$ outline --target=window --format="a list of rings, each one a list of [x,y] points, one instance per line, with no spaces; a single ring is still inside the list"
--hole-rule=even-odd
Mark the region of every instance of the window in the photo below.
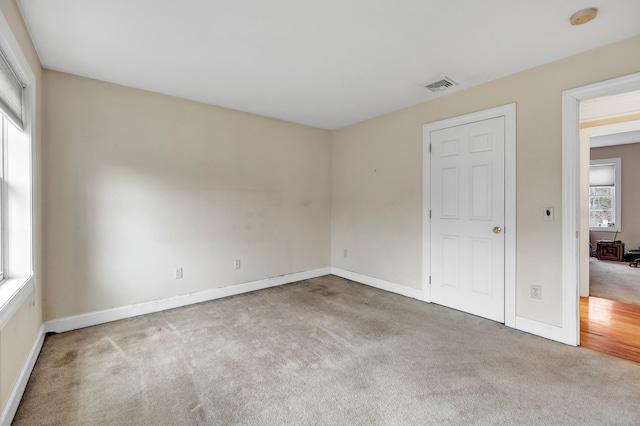
[[[36,79],[14,36],[3,14],[0,12],[0,143],[1,147],[0,208],[0,238],[2,252],[0,256],[3,276],[3,280],[0,286],[0,329],[6,325],[13,315],[24,303],[31,294],[35,298],[36,277],[34,273],[37,251],[34,227],[34,210],[36,197],[34,191],[34,171],[36,140]]]
[[[16,274],[18,270],[23,270],[19,275],[25,275],[24,268],[9,268],[9,263],[4,255],[9,253],[9,249],[19,247],[25,243],[20,240],[29,240],[29,233],[23,221],[16,220],[16,216],[30,216],[30,207],[24,200],[24,196],[29,194],[28,184],[29,180],[29,163],[28,140],[26,134],[14,125],[4,114],[0,113],[0,280]],[[13,274],[7,274],[7,269],[12,269]]]
[[[589,195],[589,226],[591,230],[607,231],[612,232],[619,232],[621,228],[621,158],[611,158],[613,159],[592,160],[590,165],[589,182],[590,180]]]
[[[6,156],[5,153],[5,148],[6,144],[4,143],[6,134],[5,127],[6,118],[2,114],[2,124],[0,127],[1,131],[0,142],[0,281],[4,280],[4,246],[3,242],[5,234],[4,228],[6,213],[3,212],[6,205],[5,196],[6,192],[5,187],[5,164],[4,160]]]
[[[23,103],[24,86],[3,50],[0,48],[0,281],[7,277],[8,266],[6,260],[10,247],[9,238],[12,232],[8,225],[12,224],[7,219],[10,214],[14,214],[17,201],[14,196],[15,190],[15,175],[12,168],[24,166],[20,160],[16,165],[15,150],[16,142],[25,143],[22,133],[24,112]],[[24,210],[23,214],[29,212]]]

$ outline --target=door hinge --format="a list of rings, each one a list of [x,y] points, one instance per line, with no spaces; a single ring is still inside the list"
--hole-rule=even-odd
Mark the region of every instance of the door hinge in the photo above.
[[[429,144],[429,151],[431,154],[432,150],[432,144]]]
[[[433,218],[432,217],[432,212],[433,211],[429,210],[429,219]]]
[[[431,276],[429,276],[429,285],[431,285]]]

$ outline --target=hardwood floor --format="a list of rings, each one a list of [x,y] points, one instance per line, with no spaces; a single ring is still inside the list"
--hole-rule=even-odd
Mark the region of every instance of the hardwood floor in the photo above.
[[[581,346],[640,363],[640,306],[594,297],[580,298],[580,342]]]

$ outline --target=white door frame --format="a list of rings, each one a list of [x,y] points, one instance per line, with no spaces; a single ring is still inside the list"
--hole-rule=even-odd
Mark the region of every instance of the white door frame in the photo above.
[[[579,155],[580,149],[579,126],[579,102],[593,98],[617,94],[640,89],[640,72],[630,75],[563,91],[562,96],[562,248],[562,280],[563,342],[572,345],[580,344],[579,279],[579,270],[580,218],[579,209],[580,181],[579,177],[580,167]]]
[[[431,302],[431,296],[429,279],[431,268],[430,261],[431,257],[430,248],[431,235],[429,213],[431,209],[430,166],[429,145],[432,131],[499,117],[505,117],[505,222],[503,227],[505,234],[505,325],[514,328],[516,324],[516,103],[510,104],[447,119],[423,125],[423,170],[422,253],[422,287],[425,301]]]

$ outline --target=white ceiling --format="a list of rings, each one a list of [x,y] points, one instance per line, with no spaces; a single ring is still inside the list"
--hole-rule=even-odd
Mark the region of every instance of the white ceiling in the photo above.
[[[179,0],[18,0],[43,66],[47,68],[327,129],[335,129],[436,97],[421,86],[446,75],[461,85],[444,93],[455,91],[605,44],[640,34],[640,1],[636,0],[335,0]],[[576,28],[568,23],[572,13],[587,7],[597,7],[600,15],[592,22]]]
[[[591,136],[589,140],[591,148],[595,148],[609,146],[640,143],[640,130],[628,130],[630,131],[611,133],[601,135]],[[640,128],[640,122],[635,122],[636,126],[635,127],[636,129]]]

